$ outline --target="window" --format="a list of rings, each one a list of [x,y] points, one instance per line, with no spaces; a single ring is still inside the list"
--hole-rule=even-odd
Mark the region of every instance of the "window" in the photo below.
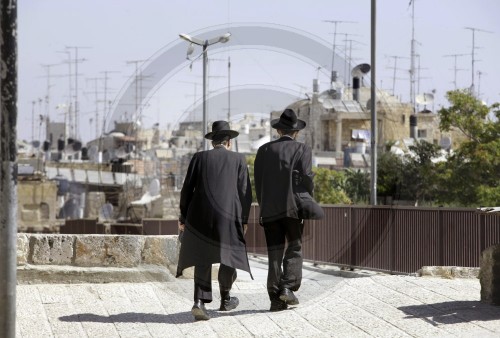
[[[427,138],[427,130],[418,130],[418,138]]]
[[[404,124],[405,124],[406,118],[407,117],[403,114],[401,117],[401,123]]]

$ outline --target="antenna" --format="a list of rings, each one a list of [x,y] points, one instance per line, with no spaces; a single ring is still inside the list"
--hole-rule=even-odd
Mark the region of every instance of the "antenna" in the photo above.
[[[444,57],[453,57],[454,59],[454,69],[453,67],[454,73],[454,79],[453,83],[454,85],[454,89],[457,89],[457,72],[460,71],[466,70],[467,69],[463,69],[457,68],[457,58],[461,56],[465,56],[470,54],[447,54],[449,55],[444,55]]]
[[[136,114],[138,110],[139,87],[138,81],[139,79],[139,69],[138,64],[141,63],[142,63],[147,60],[129,60],[131,61],[126,61],[126,64],[134,64],[135,66],[135,110]],[[142,96],[141,99],[142,101]]]
[[[332,53],[331,72],[331,79],[330,77],[331,86],[333,89],[333,84],[335,79],[334,68],[335,53],[336,43],[336,36],[337,24],[344,23],[355,23],[357,22],[350,21],[330,20],[323,20],[323,22],[325,22],[334,24],[333,42],[332,49]]]
[[[45,102],[46,103],[45,110],[45,115],[47,120],[51,119],[50,118],[50,108],[49,110],[50,104],[50,88],[52,87],[51,82],[51,77],[54,77],[52,76],[50,71],[52,67],[57,66],[62,64],[63,63],[58,63],[56,64],[42,64],[41,66],[46,69],[47,73],[46,78],[47,76],[47,84]]]
[[[75,88],[74,113],[75,133],[74,137],[79,137],[79,119],[78,112],[79,108],[78,101],[78,64],[83,62],[87,60],[83,58],[82,59],[78,59],[78,50],[84,48],[88,49],[92,47],[72,46],[67,46],[64,48],[69,49],[74,49],[75,51],[74,63],[75,65]]]
[[[415,29],[414,25],[415,19],[415,0],[411,0],[410,3],[412,7],[412,30],[411,49],[411,53],[410,55],[411,59],[410,72],[409,70],[410,76],[410,100],[412,108],[412,112],[414,115],[416,111],[415,108],[415,100],[414,96],[415,90],[415,41],[416,43],[415,36]],[[410,135],[410,137],[416,138],[418,135]]]
[[[363,44],[361,42],[354,40],[351,39],[347,39],[344,41],[349,42],[349,52],[348,63],[351,64],[353,60],[352,57],[352,43],[354,42],[359,44]],[[349,88],[351,84],[350,81],[351,78],[349,76],[347,85]],[[347,61],[346,64],[347,66]],[[319,69],[318,70],[319,72]]]
[[[111,100],[107,101],[107,93],[109,88],[108,88],[107,84],[108,78],[109,80],[108,74],[113,73],[120,73],[117,71],[109,71],[105,70],[100,73],[104,73],[104,99],[103,97],[104,105],[104,109],[102,121],[102,132],[104,135],[105,129],[105,119],[107,115],[108,115],[111,108],[111,104],[112,102]]]
[[[345,54],[344,61],[344,85],[350,84],[350,76],[348,76],[348,71],[346,70],[350,67],[347,64],[351,62],[351,58],[347,56],[347,45],[349,41],[351,41],[351,45],[350,52],[352,51],[352,41],[354,40],[347,40],[348,36],[360,36],[359,34],[341,33],[341,34],[345,36],[344,43],[345,43],[344,48],[344,56]]]
[[[400,59],[408,59],[407,57],[397,56],[385,56],[394,59],[394,66],[391,68],[389,69],[393,69],[393,81],[392,92],[393,96],[396,96],[395,92],[396,80],[396,71],[399,70],[403,70],[399,68],[397,68],[397,60]]]
[[[472,58],[472,63],[471,61],[472,67],[472,72],[471,70],[472,80],[470,90],[471,94],[475,96],[474,83],[474,79],[475,75],[474,70],[475,72],[474,66],[476,61],[475,58],[475,48],[476,50],[475,43],[475,33],[476,31],[486,33],[493,33],[493,32],[476,28],[472,27],[464,27],[464,28],[472,31],[472,54],[471,52]]]

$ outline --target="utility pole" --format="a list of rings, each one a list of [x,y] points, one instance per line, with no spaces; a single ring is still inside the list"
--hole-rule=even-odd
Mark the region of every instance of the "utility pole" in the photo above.
[[[464,28],[472,31],[472,50],[471,54],[472,58],[471,63],[471,75],[472,79],[471,80],[470,92],[474,97],[475,95],[475,82],[474,84],[475,76],[475,61],[476,63],[475,54],[475,48],[476,50],[475,43],[475,32],[492,33],[494,33],[493,32],[476,28],[472,27],[466,27]]]
[[[416,56],[415,45],[416,42],[415,37],[415,0],[412,0],[410,4],[412,7],[412,37],[411,41],[410,66],[410,71],[409,69],[410,77],[410,99],[412,110],[412,114],[416,114],[415,103],[415,60]],[[417,137],[415,135],[410,137]]]
[[[370,168],[370,204],[375,206],[377,203],[377,151],[378,127],[377,119],[376,77],[376,19],[377,15],[376,4],[376,0],[371,0],[371,78],[371,98],[370,102],[371,124],[371,154],[370,159],[371,163]]]
[[[227,63],[228,69],[228,108],[227,119],[228,123],[230,123],[231,115],[231,80],[230,82],[231,76],[230,78],[231,72],[231,65],[230,56],[228,56],[228,65]]]
[[[451,54],[447,55],[444,55],[444,57],[453,57],[454,59],[454,69],[453,67],[454,74],[454,78],[453,82],[454,86],[454,89],[457,89],[457,72],[460,71],[467,70],[465,69],[457,68],[457,58],[463,56],[470,55],[468,54]]]
[[[0,74],[0,119],[1,123],[0,134],[0,259],[0,337],[7,338],[14,338],[16,334],[16,272],[17,218],[17,148],[16,144],[17,136],[17,100],[18,96],[17,89],[17,0],[0,1],[0,60],[2,67]]]
[[[333,88],[333,83],[335,78],[334,69],[335,54],[337,29],[337,25],[343,23],[356,23],[352,21],[328,20],[323,20],[323,22],[331,23],[334,24],[333,42],[332,47],[332,54],[331,71],[331,75],[330,80],[331,84],[331,88]]]

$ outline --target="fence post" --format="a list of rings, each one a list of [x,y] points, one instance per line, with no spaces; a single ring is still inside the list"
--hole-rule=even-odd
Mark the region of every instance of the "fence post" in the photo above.
[[[479,214],[480,220],[480,251],[479,256],[480,258],[482,253],[486,248],[486,240],[485,236],[486,232],[486,219],[485,221],[486,216],[484,213],[480,213],[482,214]]]
[[[356,244],[355,240],[356,236],[356,223],[354,209],[351,205],[351,207],[349,207],[351,216],[350,227],[351,228],[350,235],[351,236],[350,241],[350,249],[351,247],[350,254],[350,268],[352,271],[353,267],[357,265],[356,258],[357,260],[356,253]]]
[[[391,250],[390,261],[391,259],[390,266],[390,273],[393,274],[395,270],[395,265],[396,249],[396,245],[395,226],[396,228],[395,221],[395,210],[392,206],[390,209],[391,214],[390,219],[390,226],[391,246]]]
[[[444,225],[443,218],[444,218],[442,210],[439,207],[438,211],[439,229],[439,237],[438,241],[439,249],[439,266],[444,266]]]

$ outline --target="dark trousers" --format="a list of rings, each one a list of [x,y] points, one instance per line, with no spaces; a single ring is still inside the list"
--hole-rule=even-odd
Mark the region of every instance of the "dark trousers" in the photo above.
[[[275,221],[263,223],[267,246],[269,263],[267,283],[267,287],[270,299],[276,299],[280,290],[287,288],[293,291],[297,291],[301,285],[303,260],[302,247],[303,221],[299,219],[289,218],[283,218]],[[288,243],[285,252],[285,243]]]
[[[201,300],[205,303],[210,303],[212,300],[212,290],[211,275],[212,265],[208,265],[204,266],[194,266],[194,301]],[[220,264],[218,275],[219,288],[221,292],[229,292],[233,284],[237,277],[236,269],[222,264]]]

